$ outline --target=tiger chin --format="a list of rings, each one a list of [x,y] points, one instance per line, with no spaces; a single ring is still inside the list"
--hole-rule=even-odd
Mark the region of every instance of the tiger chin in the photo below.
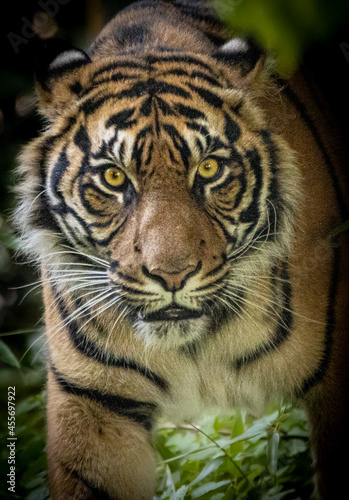
[[[208,407],[230,408],[241,405],[258,412],[276,395],[306,407],[312,429],[311,441],[317,490],[321,499],[341,498],[347,488],[344,458],[348,449],[348,345],[345,298],[349,288],[344,234],[333,240],[328,236],[348,215],[343,165],[335,155],[336,129],[324,127],[323,109],[300,71],[286,82],[275,79],[269,70],[268,57],[252,41],[234,38],[218,21],[208,3],[187,1],[136,3],[120,12],[105,28],[86,52],[56,40],[49,40],[36,69],[38,108],[45,121],[45,130],[23,150],[20,161],[16,220],[24,250],[30,253],[42,272],[48,354],[47,449],[52,500],[75,499],[151,500],[155,489],[155,464],[151,438],[159,418],[195,421]]]

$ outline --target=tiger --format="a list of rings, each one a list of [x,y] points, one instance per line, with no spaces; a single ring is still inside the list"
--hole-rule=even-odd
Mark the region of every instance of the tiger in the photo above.
[[[23,148],[19,162],[18,203],[15,218],[22,247],[38,265],[42,276],[47,344],[47,451],[51,499],[74,499],[150,500],[154,495],[156,480],[153,437],[160,418],[176,423],[193,422],[208,409],[242,407],[259,416],[274,397],[305,407],[309,418],[316,490],[321,499],[341,498],[347,486],[345,457],[349,447],[348,348],[346,316],[348,289],[345,234],[330,236],[348,215],[344,164],[335,126],[327,127],[327,110],[301,69],[285,80],[274,72],[269,55],[249,38],[237,37],[219,20],[210,2],[143,0],[126,7],[109,22],[86,51],[59,40],[49,40],[36,66],[37,107],[45,123],[42,133]]]

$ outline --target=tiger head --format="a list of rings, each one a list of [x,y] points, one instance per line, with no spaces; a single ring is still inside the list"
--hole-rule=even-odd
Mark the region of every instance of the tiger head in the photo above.
[[[79,264],[89,255],[97,261],[106,263],[109,285],[120,298],[113,311],[115,320],[121,308],[137,333],[151,343],[175,346],[191,343],[216,330],[223,322],[231,320],[242,305],[239,301],[250,275],[270,266],[275,259],[283,258],[289,254],[296,201],[293,196],[297,173],[293,153],[280,137],[270,131],[256,100],[264,64],[263,56],[241,41],[235,41],[208,55],[179,51],[153,50],[148,53],[122,53],[112,58],[94,58],[77,49],[64,50],[38,74],[39,106],[47,121],[47,130],[24,151],[22,163],[22,203],[16,217],[23,230],[26,246],[34,250],[42,263],[59,260],[67,243],[79,254],[70,256]]]

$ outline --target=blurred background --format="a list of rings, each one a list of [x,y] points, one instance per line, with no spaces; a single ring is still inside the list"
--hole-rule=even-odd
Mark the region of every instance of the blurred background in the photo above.
[[[1,475],[0,498],[48,499],[45,447],[45,424],[44,415],[45,393],[44,345],[42,323],[43,310],[39,287],[33,285],[39,278],[37,271],[20,252],[13,230],[10,217],[15,203],[13,192],[16,161],[22,145],[38,134],[43,125],[35,110],[33,66],[37,38],[62,37],[85,49],[107,21],[130,2],[123,0],[15,0],[6,4],[6,12],[1,15],[0,124],[0,378]],[[255,477],[262,477],[253,498],[310,498],[310,461],[306,450],[307,430],[304,414],[278,408],[264,422],[261,437],[265,447],[258,451],[253,440],[246,443],[250,448],[224,448],[235,455],[246,453],[232,466],[224,453],[220,465],[203,475],[203,464],[211,457],[193,458],[193,453],[211,441],[194,429],[175,429],[165,424],[159,434],[158,449],[163,460],[158,498],[205,498],[210,499],[251,498],[243,472],[249,453],[255,457],[268,455],[265,462],[254,463]],[[276,54],[281,76],[290,74],[304,63],[317,81],[340,124],[344,137],[348,137],[349,41],[349,0],[216,0],[215,7],[221,18],[237,32],[251,34],[264,46]],[[9,493],[6,484],[8,450],[5,446],[7,435],[7,386],[16,386],[16,433],[18,440],[16,463],[17,472],[16,493]],[[247,432],[257,423],[238,413],[227,419],[213,418],[205,423],[213,441],[227,434],[230,438]],[[285,438],[283,448],[274,436],[282,431]],[[185,451],[189,458],[175,461],[173,457]],[[225,478],[228,472],[234,479],[234,484]],[[201,482],[194,479],[201,473]],[[223,466],[225,458],[227,462],[226,471]]]

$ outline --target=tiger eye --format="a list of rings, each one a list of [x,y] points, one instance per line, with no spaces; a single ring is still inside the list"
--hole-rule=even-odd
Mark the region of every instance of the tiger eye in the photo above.
[[[200,164],[200,165],[198,169],[198,172],[201,177],[206,178],[210,178],[214,176],[217,173],[218,169],[218,162],[213,159],[209,159]]]
[[[124,172],[120,169],[116,167],[111,167],[107,169],[106,169],[104,173],[104,178],[107,183],[108,184],[113,187],[118,187],[123,185],[125,181],[125,176]]]

